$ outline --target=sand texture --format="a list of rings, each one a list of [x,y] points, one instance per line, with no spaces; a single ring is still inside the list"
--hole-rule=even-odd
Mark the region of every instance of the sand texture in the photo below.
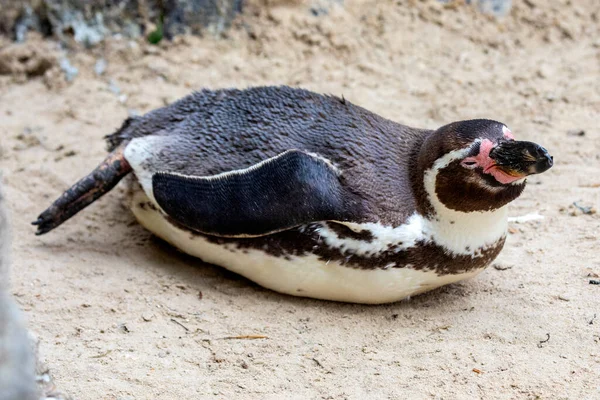
[[[0,167],[13,226],[12,291],[40,342],[40,353],[60,389],[80,399],[600,399],[600,286],[589,283],[600,275],[600,149],[600,17],[597,0],[516,1],[508,18],[498,21],[455,3],[446,7],[434,1],[370,1],[327,2],[321,9],[299,1],[253,1],[246,8],[244,16],[223,38],[183,36],[155,47],[141,41],[111,39],[93,49],[64,51],[52,42],[31,36],[22,47],[2,41],[0,71]],[[538,141],[552,152],[556,164],[548,173],[530,178],[525,194],[510,206],[510,216],[538,214],[545,218],[510,224],[510,235],[497,263],[476,278],[392,305],[364,306],[297,298],[274,293],[231,273],[179,253],[144,230],[124,205],[124,184],[55,231],[37,238],[30,222],[66,188],[93,169],[106,153],[102,137],[118,128],[128,114],[144,113],[201,88],[243,87],[265,84],[285,84],[338,95],[391,119],[413,126],[434,128],[455,120],[485,117],[505,122],[519,139]],[[68,83],[60,63],[66,56],[79,73]]]

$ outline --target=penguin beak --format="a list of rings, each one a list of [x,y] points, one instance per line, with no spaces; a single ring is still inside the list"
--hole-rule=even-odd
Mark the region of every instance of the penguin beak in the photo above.
[[[546,149],[536,143],[525,141],[512,141],[503,141],[491,150],[489,156],[494,162],[494,167],[511,176],[521,178],[533,174],[537,174],[545,172],[553,166],[553,158]]]

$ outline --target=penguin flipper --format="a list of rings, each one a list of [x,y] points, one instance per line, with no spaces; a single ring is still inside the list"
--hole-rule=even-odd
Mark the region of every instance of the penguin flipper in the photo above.
[[[250,237],[261,236],[285,230],[315,221],[332,220],[343,221],[353,217],[357,202],[351,202],[339,179],[339,173],[331,163],[318,156],[297,150],[290,150],[247,168],[206,177],[189,176],[166,172],[156,172],[152,178],[153,194],[160,208],[176,222],[198,232],[215,236],[234,237]]]

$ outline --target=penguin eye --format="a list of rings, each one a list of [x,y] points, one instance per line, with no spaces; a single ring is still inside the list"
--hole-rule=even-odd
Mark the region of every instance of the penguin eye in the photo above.
[[[463,167],[470,169],[474,169],[478,165],[476,161],[466,159],[468,160],[464,160],[461,164]]]

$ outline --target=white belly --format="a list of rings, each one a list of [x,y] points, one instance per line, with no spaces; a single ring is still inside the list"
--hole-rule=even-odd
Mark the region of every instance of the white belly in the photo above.
[[[149,207],[142,208],[138,204],[148,202],[148,197],[139,189],[133,196],[131,207],[134,214],[140,223],[150,231],[185,252],[206,262],[224,267],[245,277],[265,287],[285,294],[329,300],[373,304],[392,302],[477,275],[482,269],[462,274],[438,276],[435,272],[428,272],[405,268],[372,269],[374,270],[356,269],[341,265],[335,261],[325,262],[315,255],[291,256],[288,260],[254,249],[238,249],[234,244],[222,245],[210,242],[202,236],[192,235],[187,231],[182,230],[167,222],[160,212]]]

